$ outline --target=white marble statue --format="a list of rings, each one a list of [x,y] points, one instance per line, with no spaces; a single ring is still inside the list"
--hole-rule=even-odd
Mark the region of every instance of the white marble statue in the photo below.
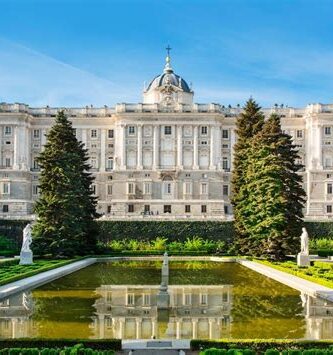
[[[29,222],[29,224],[27,224],[23,231],[23,240],[22,245],[21,252],[31,252],[30,246],[32,242],[32,226]]]
[[[305,255],[309,255],[309,237],[307,231],[305,227],[302,228],[302,233],[300,237],[301,241],[301,254]]]

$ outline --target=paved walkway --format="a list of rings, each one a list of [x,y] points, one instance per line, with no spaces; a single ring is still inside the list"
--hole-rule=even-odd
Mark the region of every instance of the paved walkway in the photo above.
[[[307,294],[314,297],[320,297],[328,300],[333,302],[333,289],[315,283],[290,274],[259,263],[247,260],[239,259],[238,262],[242,265],[251,269],[259,273],[291,287]]]
[[[82,260],[54,269],[17,281],[10,283],[0,287],[0,300],[8,297],[18,292],[24,291],[25,289],[30,288],[36,287],[49,282],[66,275],[79,270],[96,262],[97,258],[89,258]]]

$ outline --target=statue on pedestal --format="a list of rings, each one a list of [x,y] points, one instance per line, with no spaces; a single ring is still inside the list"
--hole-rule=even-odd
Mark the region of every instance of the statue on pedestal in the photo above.
[[[23,265],[29,265],[33,263],[33,254],[30,248],[30,246],[32,242],[32,227],[31,223],[28,223],[24,229],[23,232],[23,240],[20,255],[20,264]]]
[[[297,256],[297,265],[300,266],[308,266],[310,265],[309,248],[309,237],[307,231],[305,227],[302,228],[302,233],[300,237],[301,241],[301,251]]]

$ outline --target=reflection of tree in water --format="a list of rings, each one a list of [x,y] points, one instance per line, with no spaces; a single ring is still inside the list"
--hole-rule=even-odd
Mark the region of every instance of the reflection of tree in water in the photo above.
[[[231,334],[233,338],[256,338],[260,334],[260,338],[302,338],[305,333],[305,322],[304,318],[301,314],[303,309],[301,300],[298,292],[269,278],[259,275],[260,279],[254,272],[250,276],[246,271],[235,278],[240,282],[235,283],[233,289],[233,302],[231,315],[233,320]]]

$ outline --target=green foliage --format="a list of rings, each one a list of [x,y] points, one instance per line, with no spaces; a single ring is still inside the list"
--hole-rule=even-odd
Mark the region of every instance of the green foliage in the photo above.
[[[59,348],[45,348],[41,349],[35,348],[5,348],[0,350],[0,354],[9,355],[80,355],[113,355],[115,351],[111,350],[94,350],[89,348],[85,348],[82,344],[71,347],[67,347],[63,349]]]
[[[333,250],[333,239],[323,238],[314,239],[310,238],[309,242],[309,246],[311,250],[329,249]]]
[[[305,267],[299,267],[296,263],[292,261],[278,262],[265,261],[261,260],[257,260],[255,261],[269,266],[274,268],[291,274],[325,286],[333,288],[333,264],[324,262],[316,261],[309,267],[303,268]]]
[[[111,252],[138,251],[153,252],[161,252],[165,251],[174,252],[201,252],[209,254],[212,253],[219,253],[228,254],[228,245],[223,241],[219,241],[205,240],[200,237],[195,236],[192,238],[187,238],[184,242],[178,241],[174,241],[170,242],[165,238],[158,237],[152,240],[145,241],[141,240],[139,241],[135,239],[123,240],[114,240],[107,243],[106,246]]]
[[[242,189],[245,183],[247,164],[248,166],[249,151],[250,143],[253,136],[259,132],[260,132],[264,123],[264,115],[261,110],[261,108],[251,97],[246,103],[241,114],[237,117],[236,124],[236,133],[238,138],[236,143],[234,146],[234,154],[232,178],[232,200],[234,216],[235,220],[234,224],[236,233],[235,238],[236,247],[243,253],[248,251],[247,240],[248,235],[244,224],[245,217],[239,204],[247,198],[247,196],[244,189]]]
[[[292,137],[282,132],[281,128],[280,117],[273,113],[270,118],[266,121],[261,131],[251,138],[247,151],[247,164],[244,173],[244,183],[238,192],[243,198],[238,204],[238,209],[246,239],[241,250],[251,255],[262,256],[267,256],[274,259],[281,259],[299,248],[299,236],[301,232],[303,214],[302,210],[306,195],[302,187],[302,178],[297,172],[303,167],[296,163],[299,156],[292,142]]]
[[[84,255],[93,253],[96,247],[97,225],[94,219],[99,216],[96,211],[97,199],[93,195],[91,185],[94,179],[89,172],[88,155],[83,143],[77,140],[71,123],[67,118],[63,111],[59,111],[55,123],[47,135],[47,143],[38,158],[38,162],[41,168],[40,180],[40,196],[35,205],[35,211],[37,215],[37,221],[33,228],[33,251],[39,255],[51,254],[55,256],[71,256],[79,254]]]
[[[19,265],[17,260],[11,260],[4,262],[0,264],[0,286],[5,284],[19,280],[28,277],[33,276],[39,273],[51,270],[52,269],[69,264],[78,259],[74,259],[72,260],[40,260],[34,261],[33,265]]]

